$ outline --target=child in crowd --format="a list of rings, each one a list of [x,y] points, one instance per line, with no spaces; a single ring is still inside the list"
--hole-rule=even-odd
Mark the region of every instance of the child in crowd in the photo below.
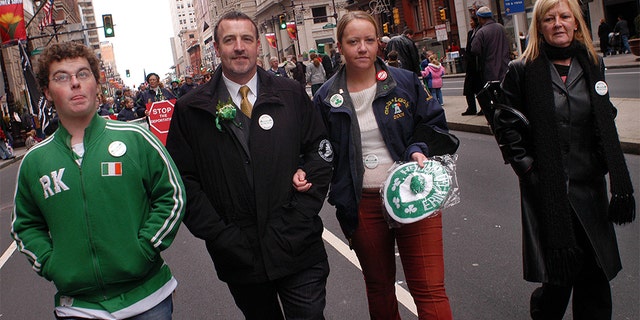
[[[392,66],[397,68],[401,68],[401,64],[399,60],[398,59],[398,52],[395,50],[393,50],[388,53],[388,57],[387,64],[388,66]]]
[[[426,68],[422,72],[423,78],[427,79],[427,85],[433,97],[435,97],[442,106],[444,105],[441,89],[443,84],[442,77],[445,73],[445,70],[435,55],[431,55],[429,58],[429,63]]]
[[[25,146],[27,150],[28,150],[35,145],[38,141],[36,138],[36,131],[32,129],[28,132],[27,133],[27,137],[25,141]]]
[[[8,142],[7,143],[7,138],[3,130],[0,127],[0,159],[5,160],[7,160],[15,158],[15,156],[12,151]]]

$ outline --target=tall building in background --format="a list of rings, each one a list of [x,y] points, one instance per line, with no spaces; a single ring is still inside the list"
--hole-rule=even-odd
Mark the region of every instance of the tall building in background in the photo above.
[[[99,42],[99,55],[101,59],[101,70],[100,81],[102,90],[105,95],[113,96],[116,90],[124,88],[123,87],[121,78],[117,68],[113,44],[108,41]]]
[[[99,47],[101,59],[103,64],[105,68],[108,67],[113,68],[111,69],[117,70],[114,51],[113,44],[107,41],[102,41],[104,42],[99,43]]]
[[[213,34],[214,24],[215,26],[214,17],[220,16],[216,13],[218,12],[216,2],[209,0],[194,0],[194,8],[197,25],[196,27],[199,35],[199,41],[201,45],[202,57],[203,65],[209,69],[215,69],[219,62],[216,56],[214,46]]]
[[[170,0],[170,13],[172,21],[174,37],[170,39],[173,52],[175,71],[177,77],[181,76],[187,73],[193,73],[193,68],[197,66],[191,65],[188,51],[192,51],[197,48],[199,53],[199,46],[197,30],[197,21],[194,8],[193,0]]]
[[[92,48],[94,51],[98,51],[100,48],[100,42],[98,34],[99,29],[91,29],[97,27],[95,15],[92,0],[78,0],[78,6],[82,25],[86,28],[91,30],[84,31],[84,35],[86,42],[85,44]]]

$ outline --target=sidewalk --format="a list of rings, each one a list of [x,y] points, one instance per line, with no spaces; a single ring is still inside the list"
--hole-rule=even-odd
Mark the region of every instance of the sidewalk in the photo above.
[[[624,98],[611,98],[613,105],[619,110],[616,119],[616,123],[623,151],[626,153],[640,155],[640,149],[640,109],[640,99]],[[460,116],[466,109],[466,101],[464,96],[444,96],[445,107],[444,107],[449,127],[452,130],[463,131],[487,134],[491,134],[488,124],[484,116]],[[605,57],[604,62],[607,69],[632,68],[640,68],[640,57],[630,54],[622,54]],[[446,75],[443,77],[464,77],[464,73],[457,73],[459,74]]]
[[[604,58],[605,67],[608,69],[631,68],[640,68],[640,57],[636,56],[632,54],[621,54],[617,55],[608,56]],[[453,78],[464,77],[466,73],[451,73],[444,76],[446,78]]]
[[[616,124],[623,151],[630,154],[640,154],[640,114],[640,99],[622,98],[611,98],[613,105],[619,110],[616,119]],[[484,116],[463,116],[460,114],[466,110],[466,99],[462,96],[445,96],[444,99],[445,104],[444,108],[448,124],[450,130],[462,131],[487,134],[491,134],[488,124]]]

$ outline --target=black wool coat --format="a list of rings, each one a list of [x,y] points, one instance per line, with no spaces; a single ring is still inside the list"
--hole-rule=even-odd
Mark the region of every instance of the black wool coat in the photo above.
[[[215,127],[216,105],[228,101],[229,94],[222,78],[222,70],[218,67],[211,81],[192,90],[190,94],[177,101],[167,140],[167,147],[182,176],[187,191],[187,207],[184,222],[193,235],[204,240],[221,280],[233,283],[256,283],[280,278],[302,270],[326,259],[326,254],[322,238],[323,224],[318,214],[323,204],[331,177],[331,151],[322,121],[303,88],[296,81],[283,77],[275,77],[258,67],[258,92],[251,119],[240,127],[228,120],[220,120],[221,130]],[[309,191],[304,193],[296,192],[292,186],[292,176],[299,166],[303,167],[313,185]],[[235,123],[240,123],[241,112],[238,108]],[[247,124],[250,128],[248,137],[244,136]]]

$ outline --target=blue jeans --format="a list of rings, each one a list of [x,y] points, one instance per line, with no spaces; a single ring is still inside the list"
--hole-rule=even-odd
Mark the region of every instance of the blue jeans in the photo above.
[[[436,98],[441,105],[444,105],[441,88],[431,88],[431,93],[434,98]]]
[[[172,318],[173,305],[172,300],[172,295],[169,295],[167,298],[154,307],[141,314],[128,318],[128,320],[171,320]]]
[[[4,160],[4,159],[8,159],[12,157],[13,157],[13,155],[9,150],[5,142],[0,140],[0,158]]]
[[[171,320],[172,318],[173,305],[172,300],[172,295],[169,295],[167,298],[154,307],[142,313],[132,317],[125,319],[126,320]],[[80,320],[84,318],[66,317],[57,317],[56,315],[56,319],[75,320]]]
[[[628,39],[630,37],[627,35],[621,35],[621,37],[623,48],[624,53],[630,53],[630,47]]]

